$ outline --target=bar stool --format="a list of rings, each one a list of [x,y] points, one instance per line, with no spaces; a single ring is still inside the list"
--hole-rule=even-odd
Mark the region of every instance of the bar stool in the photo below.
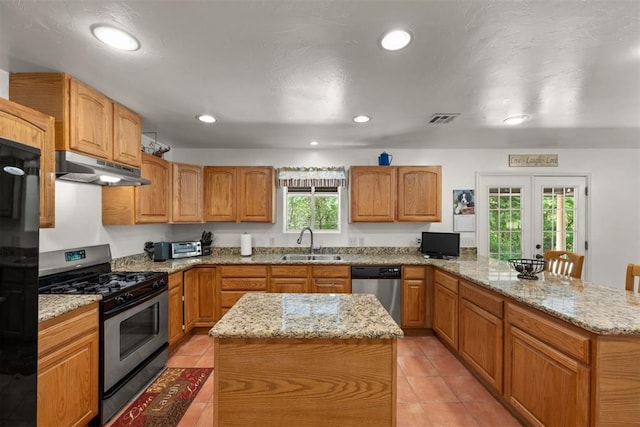
[[[626,271],[626,289],[630,291],[634,292],[640,292],[640,282],[636,291],[635,286],[635,278],[640,276],[640,264],[629,264]]]
[[[581,279],[584,259],[584,255],[580,255],[567,251],[559,251],[549,250],[544,252],[545,270],[558,275],[563,276]]]

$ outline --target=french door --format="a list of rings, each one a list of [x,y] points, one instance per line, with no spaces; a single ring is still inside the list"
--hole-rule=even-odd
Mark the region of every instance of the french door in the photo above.
[[[586,202],[587,176],[542,176],[477,174],[476,212],[478,225],[477,244],[478,255],[505,260],[512,258],[530,258],[541,257],[545,250],[565,250],[585,255],[587,228]]]

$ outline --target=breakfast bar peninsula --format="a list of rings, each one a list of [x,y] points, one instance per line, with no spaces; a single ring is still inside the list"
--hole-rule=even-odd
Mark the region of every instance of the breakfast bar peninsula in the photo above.
[[[214,349],[214,426],[240,426],[259,425],[264,427],[289,425],[304,426],[395,426],[396,376],[396,339],[404,334],[373,294],[281,294],[247,293],[234,306],[209,332],[215,340]]]

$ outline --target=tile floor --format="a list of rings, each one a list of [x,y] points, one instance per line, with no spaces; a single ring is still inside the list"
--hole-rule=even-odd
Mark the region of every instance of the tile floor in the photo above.
[[[397,427],[428,427],[432,426],[465,427],[481,426],[494,427],[515,427],[520,425],[439,341],[433,336],[427,337],[408,337],[398,340],[398,352]],[[213,367],[213,340],[206,335],[194,335],[177,349],[168,361],[168,367]],[[180,422],[178,426],[189,427],[211,426],[213,410],[213,376],[211,374]]]

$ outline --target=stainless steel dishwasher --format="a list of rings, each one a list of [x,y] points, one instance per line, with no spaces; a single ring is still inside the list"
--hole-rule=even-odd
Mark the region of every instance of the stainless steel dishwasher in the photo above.
[[[361,294],[366,293],[375,295],[399,326],[400,324],[401,274],[401,266],[351,266],[351,282],[353,294]]]

